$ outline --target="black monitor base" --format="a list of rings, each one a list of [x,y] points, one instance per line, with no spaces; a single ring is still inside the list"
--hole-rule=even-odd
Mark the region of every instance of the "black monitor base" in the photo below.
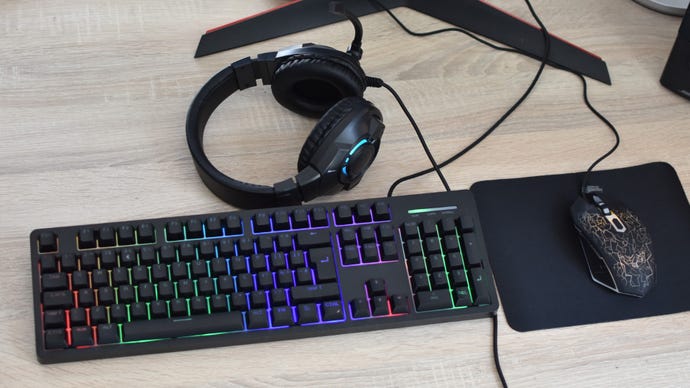
[[[329,4],[332,0],[295,0],[286,4],[208,31],[201,38],[195,56],[199,57],[285,35],[341,21],[343,17],[329,13]],[[404,6],[523,51],[536,58],[543,57],[543,41],[539,28],[518,19],[480,0],[378,0],[389,8]],[[564,67],[607,84],[611,84],[606,64],[601,58],[552,35],[550,63]],[[358,17],[380,11],[368,0],[347,0],[347,8]]]

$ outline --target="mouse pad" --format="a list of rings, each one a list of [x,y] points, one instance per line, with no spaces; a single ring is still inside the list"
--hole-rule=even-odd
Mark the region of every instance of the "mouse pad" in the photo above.
[[[589,274],[578,239],[570,218],[569,209],[576,198],[583,173],[477,182],[471,188],[476,200],[490,260],[500,297],[509,325],[517,331],[526,331],[628,319],[680,312],[690,310],[690,280],[690,206],[674,168],[668,164],[659,162],[639,166],[591,173],[589,184],[602,186],[605,195],[628,206],[645,224],[651,237],[658,270],[657,284],[643,299],[617,294],[593,282]]]

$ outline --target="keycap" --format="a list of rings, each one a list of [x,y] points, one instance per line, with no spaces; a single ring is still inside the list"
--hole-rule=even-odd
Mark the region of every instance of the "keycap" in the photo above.
[[[39,235],[38,242],[39,248],[39,252],[44,253],[49,252],[53,252],[57,250],[57,242],[55,234],[51,232],[41,232]]]
[[[297,307],[297,317],[298,315],[297,324],[305,324],[318,322],[318,314],[316,306],[314,303],[307,303],[301,304]]]
[[[272,326],[276,327],[283,326],[290,326],[295,324],[294,319],[291,307],[283,306],[280,307],[275,307],[271,309],[271,316]]]
[[[46,329],[55,328],[64,328],[66,323],[65,320],[65,315],[64,310],[45,310],[43,316],[44,326]]]
[[[290,228],[289,216],[288,215],[287,211],[281,210],[274,212],[273,216],[274,224],[273,222],[274,230],[286,230]]]
[[[474,219],[472,216],[465,214],[461,214],[459,218],[460,227],[462,232],[465,233],[471,232],[475,229],[474,223]]]
[[[49,329],[45,331],[44,337],[46,349],[60,349],[67,348],[66,333],[64,329]]]
[[[242,225],[240,217],[236,215],[228,215],[225,219],[226,235],[237,235],[242,234]]]
[[[212,217],[207,218],[205,225],[206,225],[206,236],[209,237],[221,236],[223,232],[222,227],[222,223],[220,218],[215,216],[210,216]]]
[[[67,308],[73,307],[74,303],[72,291],[64,290],[62,291],[51,291],[43,292],[42,301],[43,299],[44,309]]]
[[[385,315],[389,314],[387,297],[383,296],[376,296],[371,299],[371,312],[373,316],[378,316]]]
[[[321,301],[335,299],[340,297],[340,291],[337,283],[325,283],[327,284],[307,285],[296,286],[290,288],[290,293],[293,303],[296,304]]]
[[[131,245],[135,243],[134,230],[131,225],[120,225],[117,230],[117,240],[119,245]]]
[[[329,301],[321,304],[321,316],[324,321],[334,321],[343,319],[343,310],[342,305],[340,301]]]
[[[373,216],[375,221],[382,221],[389,220],[390,218],[390,214],[388,206],[388,204],[382,201],[376,201],[373,207]]]
[[[321,283],[336,281],[336,270],[331,247],[324,247],[322,248],[313,248],[309,250],[308,254],[310,265],[310,267],[314,269],[316,273],[316,280]]]
[[[91,328],[87,326],[77,326],[72,328],[71,333],[72,345],[73,347],[82,346],[89,346],[94,344]]]
[[[118,326],[115,324],[99,324],[97,328],[97,336],[98,344],[107,344],[118,343],[120,342],[119,335]]]
[[[369,279],[366,283],[366,285],[369,297],[385,295],[386,293],[385,279],[375,278],[373,279]]]
[[[86,316],[86,311],[82,308],[72,308],[69,315],[70,317],[70,325],[73,326],[78,326],[85,325],[87,321]]]
[[[144,223],[137,226],[137,240],[139,244],[151,243],[155,242],[155,233],[153,225],[149,223]]]
[[[311,227],[317,227],[326,226],[328,225],[327,212],[323,207],[314,207],[311,212]]]
[[[355,219],[355,222],[360,223],[367,223],[372,221],[372,216],[370,212],[370,207],[368,204],[359,202],[355,207],[355,211],[354,215]]]
[[[102,247],[110,247],[115,246],[116,242],[115,235],[115,231],[112,227],[108,226],[104,226],[99,229],[98,234],[98,245]]]
[[[466,256],[468,263],[471,267],[480,266],[483,258],[479,252],[477,246],[476,236],[472,233],[467,233],[462,236],[465,249]]]
[[[79,249],[87,249],[96,247],[96,242],[95,233],[93,229],[89,228],[84,228],[79,231],[78,236],[78,245]]]
[[[186,336],[210,333],[227,332],[241,330],[245,329],[241,313],[236,311],[232,311],[225,313],[218,313],[211,315],[199,315],[191,316],[180,319],[173,318],[163,319],[155,319],[147,321],[139,321],[124,323],[122,327],[124,341],[134,341],[150,339],[167,338],[174,338]]]
[[[255,216],[253,220],[254,232],[267,232],[271,230],[270,216],[266,213],[262,212],[258,212]]]
[[[186,239],[195,239],[203,237],[203,223],[198,219],[194,218],[187,221],[186,226]]]
[[[390,297],[391,309],[392,314],[404,314],[409,313],[409,304],[408,297],[403,295],[394,295]]]
[[[303,208],[298,208],[293,211],[292,216],[292,224],[293,228],[298,229],[305,228],[309,227],[308,215],[307,211]]]
[[[67,274],[63,272],[59,273],[47,273],[42,275],[41,278],[42,289],[45,291],[64,290],[68,289],[68,281]]]
[[[296,239],[296,245],[301,249],[306,249],[319,247],[326,246],[330,246],[331,243],[329,231],[325,230],[315,231],[301,232],[297,234]]]
[[[470,271],[474,288],[476,294],[475,303],[479,305],[487,304],[491,304],[488,287],[489,278],[484,270],[480,268],[471,268]]]
[[[177,221],[169,221],[166,225],[166,237],[168,241],[184,240],[183,226],[181,222]]]
[[[349,206],[345,205],[339,205],[335,211],[337,224],[341,225],[350,224],[353,222],[352,215],[353,217],[352,210]]]
[[[364,318],[370,316],[369,305],[365,298],[356,298],[350,302],[350,306],[353,318]]]
[[[420,291],[415,294],[415,302],[418,311],[427,311],[448,308],[452,307],[452,303],[448,289],[444,290]]]
[[[253,309],[248,312],[246,316],[247,318],[247,329],[256,329],[267,328],[269,327],[268,316],[267,311],[261,307],[257,309]]]

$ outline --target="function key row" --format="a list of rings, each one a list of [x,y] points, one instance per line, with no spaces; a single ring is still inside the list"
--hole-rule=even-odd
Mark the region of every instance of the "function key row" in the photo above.
[[[117,227],[107,226],[103,226],[97,229],[87,227],[80,229],[76,237],[78,249],[83,250],[89,249],[131,245],[140,244],[150,244],[156,242],[156,233],[153,225],[149,223],[144,223],[134,227],[131,225],[121,225]]]
[[[344,225],[368,223],[376,222],[389,221],[391,218],[389,207],[387,203],[382,201],[378,201],[372,205],[365,203],[359,203],[354,206],[344,205],[340,205],[334,209],[334,217],[337,225]]]

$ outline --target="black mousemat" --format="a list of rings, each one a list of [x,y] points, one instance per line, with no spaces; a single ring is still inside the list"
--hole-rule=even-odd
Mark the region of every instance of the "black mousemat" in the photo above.
[[[621,320],[690,311],[690,205],[675,170],[667,163],[657,162],[633,167],[593,172],[588,184],[602,186],[605,194],[627,205],[644,222],[651,237],[658,271],[657,284],[643,299],[617,294],[595,283],[591,278],[568,210],[578,194],[583,173],[476,182],[471,188],[475,197],[490,261],[501,300],[509,325],[518,332]]]

